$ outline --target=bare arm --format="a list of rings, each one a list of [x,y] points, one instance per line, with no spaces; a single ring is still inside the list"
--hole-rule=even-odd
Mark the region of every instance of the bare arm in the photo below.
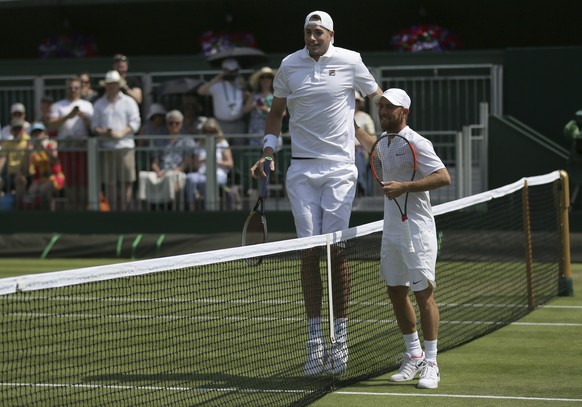
[[[197,93],[202,96],[206,96],[209,95],[209,90],[212,85],[222,80],[222,73],[221,73],[217,75],[212,79],[212,80],[203,84],[197,89]]]
[[[396,181],[385,182],[382,188],[384,193],[389,199],[393,199],[407,192],[421,192],[433,190],[451,184],[451,179],[447,169],[446,168],[442,168],[421,179],[407,182],[394,182]]]
[[[373,101],[374,96],[383,94],[383,92],[380,87],[377,87],[377,88],[374,93],[366,96],[371,100],[369,101]]]
[[[142,89],[138,87],[132,88],[128,87],[126,84],[124,89],[127,95],[131,97],[139,104],[141,104],[143,100],[143,94]]]
[[[355,134],[356,138],[368,153],[370,153],[373,145],[377,139],[377,138],[371,135],[361,128],[354,122],[355,130]]]

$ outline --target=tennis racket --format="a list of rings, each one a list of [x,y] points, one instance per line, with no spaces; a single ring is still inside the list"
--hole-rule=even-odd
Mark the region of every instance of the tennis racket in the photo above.
[[[259,196],[255,205],[248,216],[243,226],[242,241],[242,245],[245,246],[257,244],[266,242],[268,237],[267,224],[264,208],[264,200],[266,196],[272,159],[271,157],[265,157],[264,168],[266,175],[266,177],[262,179],[259,189]],[[262,257],[248,258],[247,261],[250,266],[259,265],[262,261]]]
[[[415,150],[407,139],[397,134],[385,134],[378,139],[374,144],[370,156],[370,163],[373,174],[379,184],[383,186],[383,182],[393,181],[397,181],[401,182],[414,180],[417,166]],[[406,193],[402,203],[402,197],[393,199],[399,209],[404,227],[405,237],[409,253],[415,251],[411,235],[407,212],[408,193]]]

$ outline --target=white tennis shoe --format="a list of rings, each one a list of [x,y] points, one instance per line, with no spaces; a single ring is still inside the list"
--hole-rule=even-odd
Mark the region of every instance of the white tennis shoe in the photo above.
[[[417,388],[424,389],[434,389],[438,388],[438,385],[440,381],[440,372],[438,367],[436,363],[431,362],[427,362],[420,376],[420,379],[418,383]]]
[[[343,374],[347,370],[348,354],[348,349],[347,338],[337,340],[331,347],[331,350],[327,360],[326,366],[326,370],[328,374],[339,375]]]
[[[304,375],[308,377],[322,375],[325,371],[325,367],[326,351],[324,342],[322,338],[318,338],[314,339],[307,340],[307,347],[308,351],[307,358],[306,362],[304,366]]]
[[[421,356],[417,357],[413,357],[408,353],[404,353],[404,359],[400,367],[399,372],[393,375],[389,379],[389,381],[394,382],[400,382],[413,380],[416,376],[422,372],[425,366],[425,356],[423,351]]]

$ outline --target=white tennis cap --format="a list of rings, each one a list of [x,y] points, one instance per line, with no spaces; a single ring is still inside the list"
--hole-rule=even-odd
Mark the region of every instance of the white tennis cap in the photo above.
[[[119,72],[115,70],[111,70],[106,73],[105,79],[105,83],[113,83],[120,82],[121,80],[121,78]]]
[[[325,28],[330,31],[334,31],[333,25],[333,21],[330,15],[323,11],[313,11],[306,16],[304,28],[310,25],[319,25]],[[317,18],[312,18],[313,17],[319,17]]]
[[[409,109],[411,104],[411,99],[404,90],[397,88],[391,88],[387,90],[382,94],[374,96],[373,101],[376,104],[378,104],[381,98],[385,98],[395,106],[400,106]]]
[[[330,31],[334,32],[334,26],[333,21],[330,15],[323,11],[313,11],[306,16],[304,27],[305,28],[310,25],[318,25]],[[332,37],[332,45],[335,39]]]

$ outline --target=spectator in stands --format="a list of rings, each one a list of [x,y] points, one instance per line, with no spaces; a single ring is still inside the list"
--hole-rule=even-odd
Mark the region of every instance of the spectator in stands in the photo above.
[[[451,184],[451,179],[447,169],[435,152],[431,142],[411,129],[407,124],[411,100],[404,90],[397,88],[390,88],[381,95],[373,98],[378,107],[378,114],[384,134],[390,133],[398,134],[411,142],[416,149],[417,167],[415,180],[407,182],[390,181],[383,183],[382,192],[387,198],[384,204],[384,223],[381,252],[380,275],[387,285],[387,291],[393,307],[398,326],[402,334],[406,350],[399,372],[391,376],[389,380],[395,382],[406,382],[421,376],[417,388],[432,389],[439,387],[440,373],[437,364],[437,342],[439,326],[439,309],[434,297],[436,282],[436,273],[437,239],[435,222],[431,208],[429,191]],[[410,253],[399,207],[390,201],[407,194],[408,220],[414,251]],[[390,168],[387,179],[402,179],[402,174],[410,171],[403,160],[400,168]],[[417,330],[416,311],[410,298],[411,289],[417,302],[424,342],[424,352]],[[369,152],[376,139],[359,128],[361,142]]]
[[[152,103],[148,111],[146,121],[142,123],[142,126],[139,133],[140,137],[136,137],[136,145],[140,148],[136,153],[137,167],[139,171],[144,170],[149,171],[151,166],[151,150],[148,148],[164,146],[166,142],[166,137],[161,138],[158,136],[163,136],[168,134],[167,126],[165,122],[166,110],[162,104],[156,103]],[[150,136],[148,137],[141,137],[143,136]]]
[[[142,125],[139,135],[150,135],[154,136],[159,135],[164,135],[168,133],[165,121],[166,115],[166,111],[165,107],[161,104],[157,103],[152,103],[148,111],[147,120]]]
[[[132,76],[128,75],[129,62],[127,56],[120,54],[116,54],[113,58],[113,69],[119,72],[122,79],[120,87],[121,91],[125,94],[132,97],[137,102],[138,106],[141,106],[143,99],[143,95],[141,79],[136,76]]]
[[[92,87],[92,83],[90,74],[86,70],[79,75],[81,86],[81,93],[80,95],[81,99],[94,103],[99,96],[98,92]]]
[[[249,137],[249,145],[261,146],[267,115],[271,108],[273,97],[273,80],[276,72],[269,67],[264,67],[252,74],[249,80],[249,84],[251,89],[251,96],[247,97],[244,110],[245,114],[249,114],[248,133],[257,137]],[[282,144],[282,138],[280,135],[279,140],[279,149]]]
[[[0,150],[0,174],[2,174],[1,183],[2,191],[7,194],[11,194],[15,195],[16,207],[21,208],[24,196],[28,185],[31,179],[31,172],[26,158],[28,151],[30,137],[25,130],[26,122],[21,118],[14,117],[11,121],[10,125],[11,139],[3,141],[2,150]]]
[[[56,137],[59,131],[55,130],[49,130],[51,109],[54,102],[53,97],[46,95],[41,98],[40,103],[40,113],[36,121],[42,123],[46,128],[47,133],[49,137]]]
[[[382,92],[358,53],[333,46],[335,32],[332,18],[324,11],[315,11],[306,16],[303,32],[305,47],[283,59],[274,80],[274,98],[266,122],[262,157],[249,169],[255,178],[266,177],[263,167],[266,157],[273,157],[287,106],[290,114],[289,125],[293,158],[286,175],[286,189],[294,218],[298,237],[306,237],[348,229],[352,203],[357,189],[357,169],[354,164],[354,89],[361,89],[369,98]],[[327,353],[322,328],[322,285],[319,250],[309,250],[303,253],[300,273],[307,317],[307,356],[303,373],[309,377],[328,372],[337,375],[344,373],[347,368],[348,356],[348,310],[351,275],[344,248],[334,244],[332,256],[333,307],[335,316],[333,328],[337,339]],[[271,170],[276,164],[271,160]]]
[[[571,143],[571,149],[567,166],[570,180],[573,186],[570,203],[571,207],[577,202],[576,200],[580,187],[582,184],[582,109],[575,112],[574,118],[567,123],[564,128],[564,135]]]
[[[48,130],[57,132],[62,148],[68,150],[61,153],[61,163],[67,179],[67,186],[66,193],[69,206],[76,210],[85,210],[87,206],[87,146],[86,141],[90,134],[91,122],[94,112],[94,107],[91,102],[81,99],[81,78],[73,77],[65,80],[66,97],[52,104],[50,114]]]
[[[197,98],[197,96],[193,95],[184,95],[182,101],[182,111],[184,115],[184,122],[183,129],[184,133],[189,134],[200,134],[203,123],[207,120],[207,117],[202,115],[203,109]]]
[[[65,182],[65,177],[60,164],[57,147],[57,141],[48,137],[47,129],[43,123],[39,122],[34,122],[31,127],[28,161],[32,171],[32,181],[28,189],[25,200],[26,204],[25,208],[48,210],[55,210],[54,201],[55,193],[63,189]]]
[[[10,112],[11,116],[11,120],[14,119],[21,119],[23,122],[23,130],[27,134],[30,127],[30,123],[26,119],[26,109],[23,103],[17,102],[12,104]],[[11,123],[2,128],[0,135],[0,140],[13,140],[13,133],[11,130]]]
[[[209,137],[210,141],[215,143],[216,147],[216,179],[217,185],[222,186],[226,185],[229,172],[233,167],[233,158],[229,143],[225,138],[218,122],[215,118],[208,118],[202,128],[202,134]],[[206,138],[201,138],[199,142],[199,147],[193,161],[193,171],[187,174],[186,185],[186,199],[190,206],[191,211],[196,209],[195,204],[197,200],[203,199],[206,193],[207,165],[207,153],[205,148]]]
[[[357,193],[361,196],[369,195],[372,187],[372,175],[370,171],[368,154],[366,150],[356,138],[355,141],[355,163],[358,170],[358,188]],[[356,90],[355,93],[355,112],[354,119],[357,125],[367,133],[371,135],[376,136],[375,126],[372,117],[364,110],[365,106],[365,100],[361,94]]]
[[[66,89],[67,97],[54,103],[51,108],[49,124],[49,128],[58,131],[58,137],[63,138],[68,138],[80,140],[86,139],[89,135],[91,121],[94,111],[93,104],[81,98],[81,80],[78,76],[66,80]]]
[[[94,134],[99,137],[102,150],[100,157],[100,179],[104,185],[105,195],[112,209],[127,210],[131,208],[133,184],[136,180],[135,153],[135,142],[134,135],[140,130],[141,122],[139,108],[135,100],[121,92],[121,76],[116,70],[108,71],[105,77],[105,94],[94,103],[94,113],[91,124]]]
[[[197,147],[195,140],[189,135],[183,135],[183,130],[184,115],[178,110],[171,110],[166,114],[165,119],[167,128],[166,137],[160,140],[153,155],[150,172],[140,171],[140,184],[139,188],[140,200],[145,200],[152,204],[176,203],[184,187],[186,180],[186,173],[192,170],[192,163]]]
[[[240,67],[236,59],[228,58],[222,62],[222,72],[217,75],[210,81],[200,86],[197,91],[199,95],[205,96],[209,95],[212,96],[213,108],[213,116],[217,119],[222,130],[227,135],[238,135],[246,133],[246,124],[244,118],[244,107],[246,94],[244,90],[246,85],[244,80],[240,73]],[[242,145],[246,144],[246,138],[241,138],[237,137],[232,139],[232,145]]]

